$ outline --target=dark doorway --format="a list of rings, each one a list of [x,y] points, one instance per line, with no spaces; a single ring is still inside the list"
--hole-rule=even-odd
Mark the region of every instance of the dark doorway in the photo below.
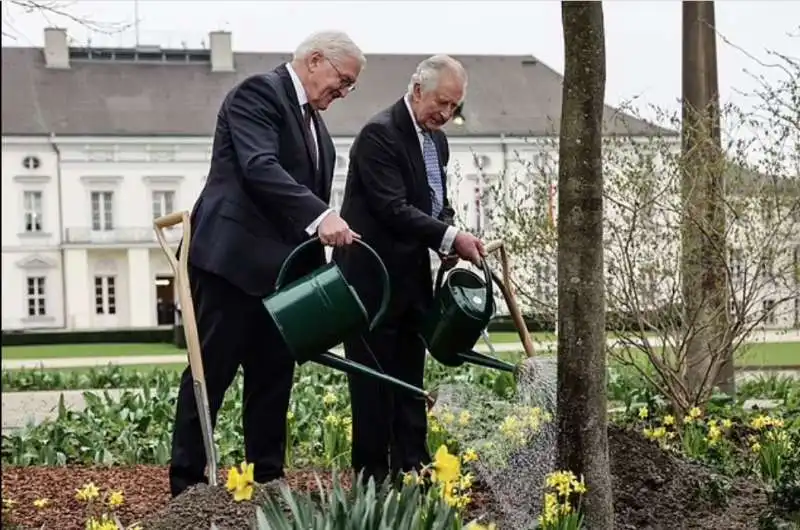
[[[168,325],[173,325],[175,322],[175,299],[174,282],[172,276],[157,276],[155,280],[156,292],[156,301],[157,325],[161,326]]]

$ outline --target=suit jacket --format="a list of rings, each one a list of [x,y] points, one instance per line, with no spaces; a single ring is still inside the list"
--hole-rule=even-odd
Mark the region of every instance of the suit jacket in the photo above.
[[[361,234],[363,240],[376,250],[388,270],[392,287],[390,313],[400,312],[410,304],[429,303],[432,298],[431,267],[429,249],[438,250],[448,226],[453,224],[453,211],[447,198],[446,182],[444,182],[444,207],[438,219],[431,216],[432,207],[426,170],[416,130],[403,98],[371,118],[358,134],[351,148],[349,169],[341,213],[352,229]],[[379,306],[381,288],[379,270],[372,257],[363,249],[353,247],[334,250],[334,258],[371,313]],[[440,131],[432,134],[438,152],[443,180],[449,159],[449,150],[446,135]]]
[[[305,229],[328,208],[335,158],[334,145],[321,117],[314,112],[319,148],[320,172],[315,171],[311,151],[306,144],[302,115],[291,78],[285,64],[268,73],[247,78],[229,92],[218,113],[210,170],[204,187],[191,213],[192,230],[189,257],[191,265],[219,275],[249,294],[261,297],[272,292],[278,272],[287,255],[299,244],[308,239]],[[293,279],[325,263],[321,247],[304,255],[292,268]]]

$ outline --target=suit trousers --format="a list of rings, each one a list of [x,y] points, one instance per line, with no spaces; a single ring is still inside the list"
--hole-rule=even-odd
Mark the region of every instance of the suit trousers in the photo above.
[[[294,372],[294,362],[287,350],[272,319],[258,298],[248,295],[221,277],[195,267],[190,267],[189,274],[202,352],[212,425],[216,425],[217,415],[226,392],[241,365],[243,369],[243,421],[246,461],[254,463],[254,480],[264,483],[283,476],[286,436],[286,419]],[[176,496],[192,485],[207,481],[205,470],[206,457],[196,404],[191,373],[188,366],[182,376],[178,395],[169,472],[171,493]]]
[[[427,410],[425,400],[408,392],[363,375],[348,375],[353,427],[351,460],[355,474],[362,471],[365,484],[372,477],[379,485],[388,477],[395,481],[399,473],[419,469],[431,461],[427,445]],[[424,309],[420,304],[412,303],[403,312],[390,311],[385,320],[371,332],[361,337],[345,341],[344,345],[346,357],[418,387],[422,387],[423,383],[426,350],[418,332]]]

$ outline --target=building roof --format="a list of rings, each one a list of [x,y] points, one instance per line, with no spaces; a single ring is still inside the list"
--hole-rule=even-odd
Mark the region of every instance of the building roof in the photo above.
[[[185,63],[83,60],[72,59],[68,70],[46,68],[42,48],[2,47],[2,134],[11,135],[149,136],[154,135],[210,136],[213,132],[219,105],[230,88],[247,76],[268,71],[291,57],[288,53],[234,53],[235,72],[212,72],[208,62]],[[464,64],[469,76],[469,86],[463,112],[465,123],[460,126],[450,124],[446,130],[452,136],[544,136],[558,131],[563,77],[531,56],[503,56],[453,55]],[[368,119],[401,96],[415,67],[425,55],[367,55],[367,66],[359,80],[358,89],[323,114],[333,136],[354,136]],[[672,135],[676,132],[657,127],[607,106],[604,118],[606,133],[642,136]]]

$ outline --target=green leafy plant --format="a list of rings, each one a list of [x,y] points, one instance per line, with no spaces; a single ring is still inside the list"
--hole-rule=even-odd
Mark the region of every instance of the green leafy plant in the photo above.
[[[401,485],[398,490],[386,481],[379,487],[371,480],[364,484],[360,475],[349,492],[335,475],[331,490],[326,490],[318,480],[319,498],[315,499],[308,495],[295,493],[282,485],[281,492],[283,503],[290,509],[288,514],[276,499],[271,499],[256,513],[259,530],[389,530],[459,530],[462,524],[455,511],[440,498],[427,494],[415,483]]]

